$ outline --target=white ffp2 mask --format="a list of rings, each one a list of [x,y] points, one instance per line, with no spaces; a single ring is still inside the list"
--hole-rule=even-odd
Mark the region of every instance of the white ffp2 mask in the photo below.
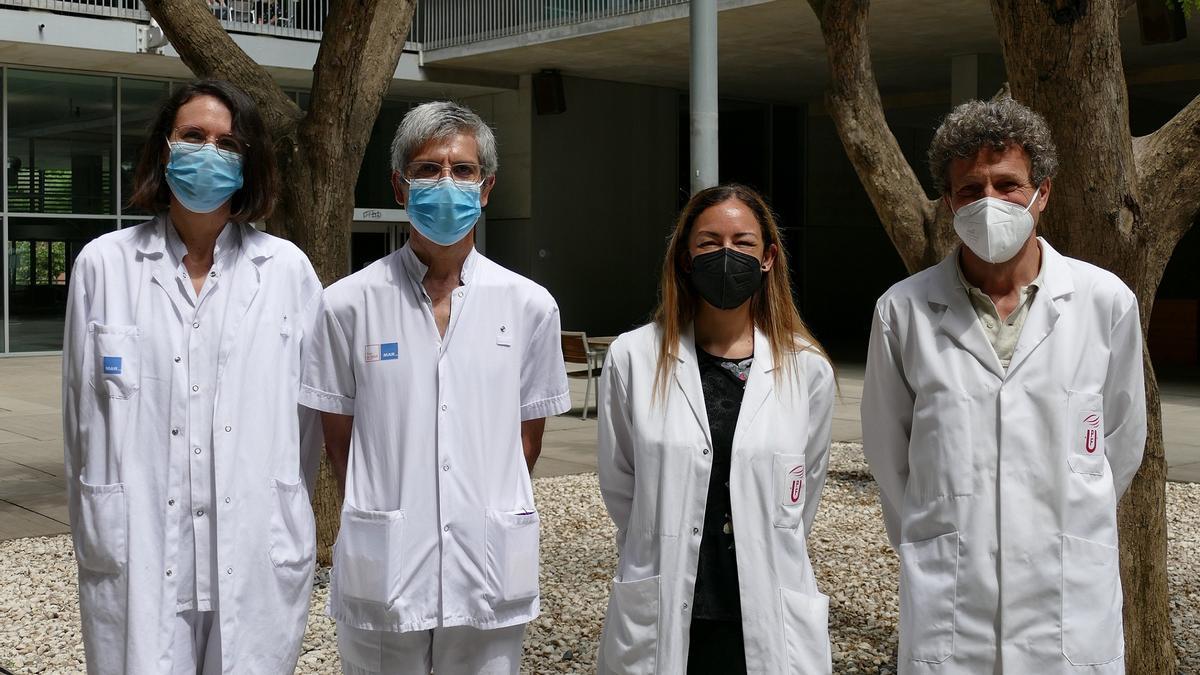
[[[1028,239],[1034,227],[1034,219],[1030,210],[1040,191],[1040,186],[1035,192],[1028,205],[1024,208],[1007,201],[990,197],[985,197],[964,206],[954,213],[954,229],[965,245],[980,258],[992,264],[1003,263],[1013,258]]]

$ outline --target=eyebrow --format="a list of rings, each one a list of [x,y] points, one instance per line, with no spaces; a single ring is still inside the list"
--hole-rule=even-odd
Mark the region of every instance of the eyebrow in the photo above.
[[[751,236],[758,237],[759,233],[752,230],[742,231],[733,233],[733,237]],[[700,236],[705,236],[722,237],[724,234],[709,230],[699,230],[697,234]]]

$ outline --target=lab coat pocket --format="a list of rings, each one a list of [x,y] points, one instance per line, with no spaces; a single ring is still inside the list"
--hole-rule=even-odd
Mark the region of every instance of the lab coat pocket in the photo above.
[[[80,505],[79,521],[74,524],[76,557],[81,568],[100,574],[118,574],[125,568],[127,562],[128,536],[127,502],[124,484],[92,485],[79,479]]]
[[[613,581],[602,639],[602,650],[604,665],[608,672],[619,673],[626,675],[654,675],[657,671],[660,576],[655,576],[635,581]]]
[[[539,548],[539,517],[535,511],[516,513],[488,510],[486,521],[486,542],[488,577],[493,599],[499,604],[530,600],[538,595]]]
[[[136,393],[139,387],[139,329],[135,326],[105,325],[93,322],[89,326],[89,331],[92,335],[94,368],[92,383],[94,390],[113,399],[129,399]]]
[[[273,479],[270,484],[272,496],[269,529],[269,553],[272,564],[276,567],[306,567],[315,557],[315,523],[307,492],[299,481],[295,483],[286,483]]]
[[[1124,650],[1122,623],[1122,593],[1119,574],[1119,553],[1116,547],[1063,534],[1062,541],[1062,648],[1064,656],[1075,666],[1106,664],[1121,658]]]
[[[1103,406],[1103,398],[1101,394],[1072,391],[1068,391],[1066,431],[1067,454],[1070,467],[1075,473],[1095,475],[1103,475],[1105,460]]]
[[[775,487],[775,500],[773,523],[776,528],[796,529],[802,522],[805,498],[806,478],[805,456],[801,454],[791,454],[775,453],[773,457],[772,470],[772,477]]]
[[[387,511],[372,511],[359,509],[346,502],[343,509],[333,570],[336,578],[339,594],[351,614],[377,616],[381,608],[389,608],[398,597],[401,585],[401,548],[405,518],[403,510]]]
[[[788,666],[787,672],[799,675],[831,674],[832,668],[828,626],[829,597],[822,594],[811,594],[780,587],[780,598],[783,626],[784,642]]]
[[[936,663],[945,662],[954,653],[956,590],[959,551],[958,532],[951,532],[934,538],[910,543],[902,543],[900,547],[900,595],[901,655],[908,654],[913,661]]]

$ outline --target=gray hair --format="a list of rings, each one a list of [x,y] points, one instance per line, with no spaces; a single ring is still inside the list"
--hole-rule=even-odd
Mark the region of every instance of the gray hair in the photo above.
[[[492,130],[477,114],[465,106],[449,101],[435,101],[418,105],[408,111],[397,128],[391,147],[393,171],[401,171],[409,163],[413,154],[423,145],[432,140],[440,140],[459,133],[468,133],[474,136],[478,149],[479,160],[484,178],[494,175],[498,167],[496,143]]]
[[[947,170],[952,159],[973,157],[985,146],[999,151],[1011,144],[1021,146],[1030,158],[1032,183],[1037,186],[1056,173],[1058,166],[1057,155],[1048,124],[1043,116],[1009,97],[1005,96],[991,101],[972,100],[958,106],[944,118],[936,132],[928,152],[928,163],[936,188],[944,195],[950,188]]]

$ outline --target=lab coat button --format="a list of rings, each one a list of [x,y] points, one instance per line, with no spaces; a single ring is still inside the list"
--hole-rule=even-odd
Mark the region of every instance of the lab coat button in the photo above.
[[[699,528],[693,528],[692,532],[693,532],[694,535],[699,533],[700,532]]]
[[[233,573],[233,569],[231,567],[226,569],[227,573],[227,574],[231,575]]]
[[[198,329],[200,325],[199,322],[193,322],[193,324],[192,324],[194,329]]]
[[[703,454],[706,455],[709,453],[709,449],[705,448],[702,451]]]
[[[443,527],[443,531],[448,533],[450,528],[449,525],[446,525]]]
[[[449,408],[448,407],[446,404],[442,404],[441,406],[441,410],[444,411],[445,411]]]
[[[227,432],[231,432],[231,426],[227,426],[229,425],[225,426],[225,431]]]
[[[687,611],[689,606],[687,602],[684,602],[682,605],[682,609],[685,611]]]
[[[203,517],[204,515],[204,509],[200,509],[196,511],[196,516],[199,517]]]
[[[166,576],[170,577],[171,575],[172,577],[173,572],[171,569],[167,569],[169,570],[166,570]]]
[[[192,387],[192,391],[194,392],[198,392],[199,388],[199,386],[197,385],[193,385]]]
[[[232,503],[231,502],[231,498],[227,497],[224,500],[226,504]]]
[[[444,464],[442,467],[443,471],[449,471],[450,468],[448,464]]]
[[[181,362],[181,358],[180,356],[176,356],[174,359],[174,362],[179,363]]]
[[[171,431],[172,435],[176,436],[179,435],[179,429],[177,428],[173,428]]]
[[[174,506],[175,504],[175,500],[173,499],[168,500],[168,506]]]
[[[201,454],[202,451],[201,448],[197,447],[195,448],[194,449],[194,453],[197,455]]]

